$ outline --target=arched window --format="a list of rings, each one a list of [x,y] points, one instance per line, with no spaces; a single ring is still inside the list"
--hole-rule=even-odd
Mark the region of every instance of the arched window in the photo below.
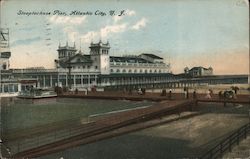
[[[124,68],[122,72],[125,73],[126,73],[126,70]]]
[[[144,72],[147,73],[147,69],[146,68]]]
[[[157,73],[157,70],[156,70],[153,72]]]
[[[161,70],[159,70],[159,73],[161,73]]]
[[[144,72],[142,71],[144,70],[140,69],[140,73]]]
[[[116,72],[119,73],[120,71],[120,69],[117,69]]]
[[[130,68],[128,72],[131,73],[132,71]]]
[[[137,70],[135,68],[134,73],[137,73]]]
[[[152,70],[150,70],[150,73],[152,73]]]
[[[111,69],[110,72],[113,72],[113,69]]]

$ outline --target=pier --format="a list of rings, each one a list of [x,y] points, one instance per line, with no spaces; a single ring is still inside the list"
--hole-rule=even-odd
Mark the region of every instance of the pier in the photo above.
[[[60,97],[81,98],[113,99],[121,100],[119,99],[134,100],[147,100],[158,101],[153,106],[134,109],[99,116],[95,116],[95,120],[90,120],[85,123],[80,123],[76,120],[67,121],[50,125],[34,129],[27,132],[20,132],[8,136],[9,141],[14,142],[18,141],[19,143],[16,149],[16,153],[12,156],[17,158],[28,157],[36,157],[56,152],[80,145],[94,142],[119,135],[135,131],[160,124],[165,123],[167,120],[157,121],[156,120],[173,115],[177,115],[172,119],[167,121],[168,122],[199,115],[200,114],[194,111],[199,103],[232,103],[249,104],[249,96],[243,95],[239,95],[237,99],[231,100],[224,100],[215,98],[211,99],[207,99],[201,98],[205,95],[197,95],[197,99],[193,99],[191,95],[188,99],[183,99],[183,94],[173,94],[172,99],[168,101],[167,96],[160,96],[159,92],[152,96],[152,94],[144,95],[126,95],[120,96],[118,92],[116,95],[106,94],[106,96],[98,94],[92,95],[94,94],[84,95],[80,94],[76,95],[70,94],[66,94]],[[190,114],[182,116],[182,112],[190,112]],[[29,138],[33,136],[33,139],[29,140]],[[26,138],[28,140],[22,140]]]

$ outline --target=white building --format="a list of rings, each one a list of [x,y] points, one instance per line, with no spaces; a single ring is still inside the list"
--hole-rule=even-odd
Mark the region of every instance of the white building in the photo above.
[[[59,46],[58,51],[58,58],[59,59],[55,60],[57,68],[59,69],[59,72],[67,71],[68,72],[70,68],[72,72],[81,72],[101,74],[103,75],[127,73],[170,73],[170,65],[163,62],[165,61],[160,57],[153,54],[140,54],[139,56],[133,55],[135,56],[109,56],[109,51],[110,47],[109,43],[104,43],[100,42],[95,44],[93,43],[90,44],[90,54],[84,54],[81,52],[76,53],[77,51],[75,47],[69,47],[67,43],[64,47]]]
[[[77,52],[75,45],[71,48],[66,42],[66,46],[58,46],[58,59],[54,60],[57,68],[58,69],[54,72],[58,72],[58,84],[60,85],[72,87],[90,87],[94,85],[100,85],[104,86],[111,85],[111,82],[109,77],[115,74],[121,76],[125,74],[127,75],[132,74],[142,74],[140,75],[149,74],[156,75],[170,73],[170,65],[164,63],[163,58],[157,56],[152,54],[142,54],[138,56],[109,56],[110,44],[99,41],[98,43],[91,43],[89,48],[90,48],[89,54],[85,54],[80,51]],[[117,84],[117,80],[112,82]],[[101,78],[101,76],[104,77],[106,78]]]

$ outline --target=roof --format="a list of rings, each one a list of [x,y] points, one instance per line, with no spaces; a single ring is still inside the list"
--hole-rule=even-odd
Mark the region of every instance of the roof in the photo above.
[[[142,53],[144,54],[140,54],[143,55],[150,57],[154,59],[164,59],[160,57],[153,54],[146,53]]]
[[[136,63],[153,63],[149,61],[141,58],[139,57],[124,57],[110,56],[110,62],[121,62]]]
[[[55,60],[55,62],[58,62],[61,66],[66,67],[68,66],[66,65],[70,63],[69,62],[73,60],[73,59],[78,57],[79,58],[83,59],[84,60],[76,63],[92,63],[92,61],[90,57],[90,55],[83,55],[79,53],[77,54],[76,54],[68,59],[67,58],[65,59]]]
[[[194,67],[190,69],[190,71],[199,69],[210,70],[207,68],[205,68],[201,66],[197,67]]]

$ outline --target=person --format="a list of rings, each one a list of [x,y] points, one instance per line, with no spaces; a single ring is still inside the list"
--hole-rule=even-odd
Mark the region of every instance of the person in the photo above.
[[[166,96],[166,89],[162,89],[161,97],[162,96]]]
[[[140,87],[137,92],[139,95],[142,95],[142,91]]]
[[[205,98],[210,99],[211,99],[211,93],[209,89],[206,94]]]
[[[168,96],[170,100],[172,97],[172,90],[170,88],[169,93],[169,95]]]
[[[196,94],[196,90],[194,88],[193,95],[193,99],[196,99],[197,98]]]
[[[223,99],[224,95],[223,97],[223,92],[221,91],[220,90],[218,94],[219,98],[219,99]]]

